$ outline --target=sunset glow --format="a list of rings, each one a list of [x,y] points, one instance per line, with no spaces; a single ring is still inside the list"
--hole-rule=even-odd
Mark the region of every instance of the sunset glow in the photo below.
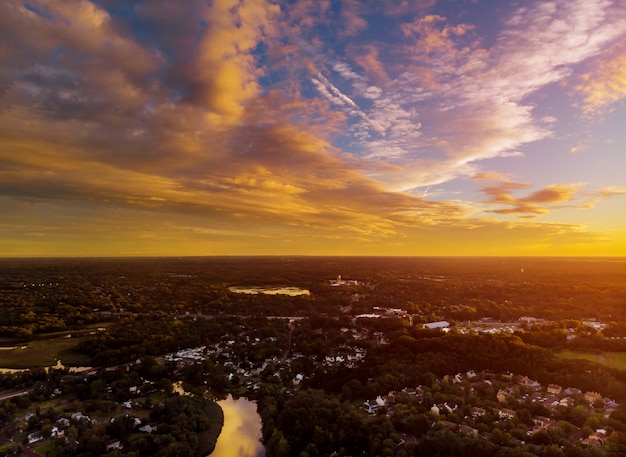
[[[563,0],[520,2],[446,1],[317,1],[217,0],[213,1],[5,0],[0,5],[0,256],[303,255],[626,255],[626,0]]]

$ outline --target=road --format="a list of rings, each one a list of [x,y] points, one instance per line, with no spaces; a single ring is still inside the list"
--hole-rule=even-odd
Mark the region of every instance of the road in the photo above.
[[[12,391],[8,391],[0,392],[0,401],[6,400],[12,398],[26,395],[30,394],[31,390],[25,390],[21,389],[23,390]]]
[[[281,363],[285,363],[284,362],[288,356],[291,350],[292,339],[292,335],[295,328],[294,322],[290,321],[289,326],[289,330],[288,341],[286,349],[281,359]]]

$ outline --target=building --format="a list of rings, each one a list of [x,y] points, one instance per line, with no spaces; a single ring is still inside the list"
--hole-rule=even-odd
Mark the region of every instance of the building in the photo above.
[[[563,389],[561,386],[554,384],[548,384],[547,388],[547,392],[553,395],[560,395]]]
[[[602,395],[597,392],[587,391],[584,395],[585,400],[589,402],[590,403],[592,403],[598,400],[602,400]]]
[[[450,327],[450,323],[447,321],[438,321],[436,322],[432,322],[424,324],[424,327],[430,329],[446,329]]]
[[[332,287],[345,286],[356,286],[359,284],[357,280],[346,280],[342,279],[341,275],[338,275],[336,279],[332,280],[330,280],[330,284]]]

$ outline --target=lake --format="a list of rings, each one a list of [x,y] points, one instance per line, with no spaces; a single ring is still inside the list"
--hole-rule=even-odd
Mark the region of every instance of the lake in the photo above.
[[[281,295],[297,296],[304,295],[310,295],[309,290],[303,289],[296,287],[270,286],[232,286],[228,288],[233,293],[256,294]]]
[[[257,404],[244,398],[240,398],[236,400],[229,394],[227,399],[218,402],[222,409],[224,414],[224,425],[217,441],[215,449],[210,455],[212,457],[265,457],[265,449],[261,441],[261,420],[257,412]]]

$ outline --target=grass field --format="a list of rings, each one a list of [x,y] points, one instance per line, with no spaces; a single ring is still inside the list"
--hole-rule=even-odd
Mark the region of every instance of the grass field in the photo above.
[[[29,342],[14,349],[0,351],[0,368],[23,369],[37,367],[56,366],[57,360],[61,360],[64,365],[74,365],[84,363],[88,363],[88,359],[75,352],[77,344],[86,337],[70,338],[59,337],[51,339],[37,340]]]
[[[583,359],[603,364],[610,367],[622,370],[626,370],[626,352],[603,352],[593,353],[569,351],[562,351],[555,354],[560,358]]]
[[[106,327],[106,325],[99,324],[94,326],[90,326],[82,330],[69,332],[67,331],[41,335],[36,339],[27,343],[18,344],[15,349],[4,349],[0,350],[0,368],[23,369],[34,367],[40,367],[55,366],[59,359],[65,366],[77,366],[89,364],[89,359],[83,355],[76,352],[76,346],[98,327]],[[69,338],[70,333],[73,337]]]

